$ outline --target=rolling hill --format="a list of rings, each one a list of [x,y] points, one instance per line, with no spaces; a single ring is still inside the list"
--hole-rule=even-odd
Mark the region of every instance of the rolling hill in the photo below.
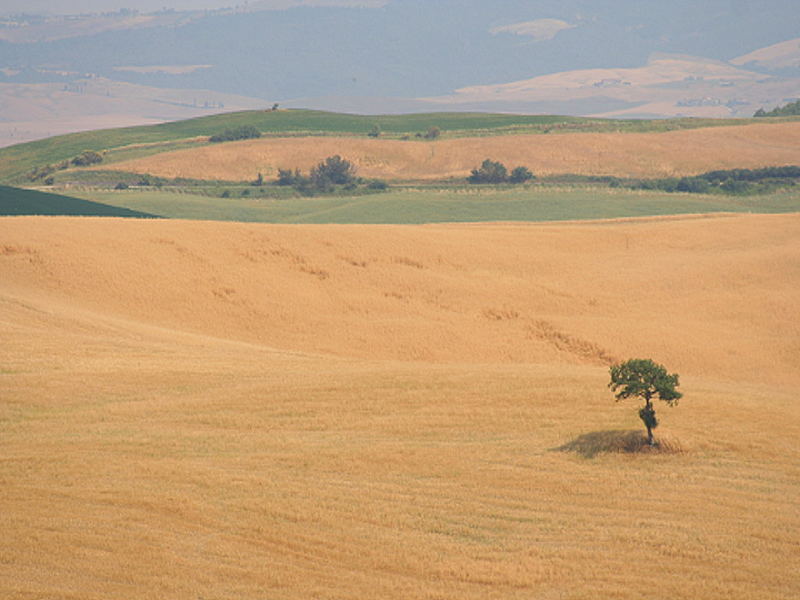
[[[20,181],[35,167],[68,160],[88,149],[95,151],[117,150],[116,157],[123,157],[132,152],[138,155],[159,153],[172,149],[171,144],[205,144],[209,136],[244,125],[253,126],[263,133],[276,136],[319,135],[341,134],[348,135],[367,135],[377,124],[384,133],[415,135],[435,126],[444,132],[456,135],[477,134],[501,134],[554,127],[585,127],[594,125],[603,128],[624,126],[601,121],[561,116],[536,116],[471,113],[444,113],[371,116],[301,110],[258,111],[224,113],[154,125],[90,131],[53,137],[0,149],[0,181]],[[678,122],[676,127],[695,127],[705,124]],[[663,126],[650,124],[658,129]]]
[[[450,139],[436,141],[386,140],[348,137],[261,139],[186,149],[101,166],[107,169],[150,174],[170,178],[181,177],[241,181],[254,180],[259,172],[266,177],[276,177],[278,168],[308,170],[328,156],[339,154],[354,163],[362,176],[395,179],[425,179],[464,178],[486,158],[502,161],[509,166],[526,165],[538,175],[573,173],[583,175],[604,175],[624,177],[658,177],[693,175],[712,170],[800,164],[800,122],[782,122],[649,133],[560,133],[556,124],[547,135],[511,135]]]
[[[538,174],[559,173],[655,176],[698,173],[710,169],[797,164],[797,119],[753,120],[682,119],[649,121],[589,119],[564,116],[536,116],[477,113],[442,113],[370,116],[313,111],[271,110],[228,113],[156,125],[86,132],[50,138],[0,149],[0,181],[22,184],[33,169],[70,160],[87,149],[105,153],[103,168],[149,173],[154,175],[249,180],[258,174],[273,175],[278,168],[308,168],[327,156],[339,154],[357,163],[362,175],[393,178],[430,178],[463,177],[486,157],[528,166]],[[255,127],[266,136],[261,140],[208,146],[208,136],[244,125]],[[434,127],[442,132],[441,140],[421,141],[419,137]],[[367,137],[376,127],[381,133],[379,140]]]

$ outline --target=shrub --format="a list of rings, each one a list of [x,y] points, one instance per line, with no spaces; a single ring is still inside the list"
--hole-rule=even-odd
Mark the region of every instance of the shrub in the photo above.
[[[528,168],[523,166],[520,166],[513,169],[509,178],[510,183],[523,183],[530,180],[534,178],[534,176]]]
[[[215,143],[248,139],[261,138],[261,132],[253,126],[247,125],[231,129],[227,129],[222,133],[213,135],[209,139],[210,142]]]
[[[101,163],[103,159],[102,155],[97,152],[89,150],[86,150],[78,156],[72,159],[71,163],[75,166],[89,166],[89,165]]]
[[[502,183],[506,181],[508,177],[507,169],[502,163],[486,159],[479,168],[473,169],[468,179],[469,182],[474,184],[491,183]]]
[[[389,187],[387,182],[382,180],[372,180],[367,184],[367,188],[374,191],[384,191]]]
[[[34,181],[45,178],[49,176],[55,172],[55,168],[51,165],[45,165],[43,166],[34,168],[29,174],[28,177],[29,180]]]
[[[725,181],[720,185],[720,189],[727,194],[734,195],[743,195],[753,191],[753,186],[746,181],[738,180],[732,178]]]
[[[351,162],[337,155],[327,158],[312,169],[310,174],[310,178],[315,187],[322,189],[328,189],[332,185],[347,185],[355,182],[356,178],[356,168]]]
[[[283,186],[288,186],[300,184],[304,179],[299,169],[293,171],[290,169],[278,169],[278,175],[277,184]]]
[[[684,177],[677,182],[676,191],[692,193],[709,193],[711,190],[711,184],[705,179],[698,177]]]
[[[439,138],[441,134],[440,128],[436,126],[431,126],[423,136],[425,139],[432,140]]]

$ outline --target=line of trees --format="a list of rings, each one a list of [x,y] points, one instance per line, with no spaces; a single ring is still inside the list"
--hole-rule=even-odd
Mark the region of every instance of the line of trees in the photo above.
[[[291,186],[306,195],[312,195],[318,193],[331,193],[341,189],[352,191],[358,189],[360,184],[370,191],[379,191],[387,189],[388,185],[383,180],[375,180],[365,181],[357,176],[357,168],[349,161],[338,155],[334,155],[325,159],[312,168],[307,176],[298,169],[278,169],[278,177],[276,183],[282,186]]]
[[[261,137],[261,133],[256,127],[249,125],[228,129],[227,129],[221,133],[213,135],[209,139],[210,142],[215,143],[240,140],[260,138]]]
[[[84,150],[80,155],[76,156],[71,159],[62,161],[60,163],[44,165],[34,168],[28,175],[28,179],[31,181],[43,180],[46,185],[52,185],[54,181],[53,175],[58,171],[66,170],[71,166],[81,167],[85,166],[89,166],[103,162],[103,155],[93,150]]]
[[[795,116],[800,115],[800,100],[787,104],[781,107],[777,107],[770,111],[766,111],[762,108],[758,109],[754,115],[754,117],[764,117],[787,116]]]
[[[800,179],[800,166],[782,166],[756,169],[738,169],[710,171],[697,176],[678,178],[669,178],[635,181],[626,186],[634,189],[655,190],[671,192],[700,193],[704,194],[721,193],[731,195],[744,195],[760,193],[766,193],[776,188],[794,186]],[[611,184],[618,187],[624,184],[618,181]]]

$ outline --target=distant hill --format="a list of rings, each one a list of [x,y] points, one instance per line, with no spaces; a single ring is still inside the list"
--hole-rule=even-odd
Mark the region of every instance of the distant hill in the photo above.
[[[80,216],[125,217],[134,218],[160,218],[149,214],[66,196],[0,185],[0,216],[39,215]]]
[[[386,0],[357,8],[325,3],[268,2],[271,7],[283,6],[285,10],[263,10],[267,3],[246,3],[229,10],[141,13],[134,10],[56,18],[8,17],[0,23],[0,99],[3,103],[0,144],[33,139],[92,126],[87,117],[100,117],[100,127],[193,117],[208,107],[254,108],[253,103],[374,114],[437,111],[442,107],[428,99],[450,98],[456,91],[526,81],[536,84],[530,96],[512,99],[503,95],[466,101],[460,92],[447,110],[618,116],[751,116],[759,106],[774,106],[794,99],[800,86],[797,35],[800,17],[795,0],[765,0],[757,4],[728,0],[658,2],[634,0],[599,2],[592,0],[505,0],[501,4],[475,0]],[[696,56],[684,77],[620,92],[612,84],[619,76],[599,77],[585,90],[544,88],[542,77],[603,70],[652,70],[651,56]],[[749,75],[726,81],[700,81],[697,67],[706,60]],[[129,102],[131,89],[143,95],[140,102]]]
[[[613,118],[633,118],[694,117],[718,118],[751,116],[763,103],[765,98],[773,98],[775,103],[796,95],[800,89],[800,77],[766,77],[763,72],[752,71],[727,62],[687,55],[654,54],[645,65],[632,68],[610,68],[566,71],[508,83],[466,87],[447,95],[427,99],[447,110],[465,109],[476,110],[502,106],[535,108],[542,105],[573,104],[580,101],[597,116]]]

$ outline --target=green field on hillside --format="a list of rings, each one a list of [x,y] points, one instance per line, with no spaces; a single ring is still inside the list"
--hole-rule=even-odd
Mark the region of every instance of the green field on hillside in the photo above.
[[[120,206],[115,206],[73,197],[5,186],[0,186],[0,216],[40,215],[125,217],[142,218],[152,218],[155,216]]]
[[[602,188],[553,188],[533,186],[525,188],[491,188],[399,189],[384,193],[351,197],[337,196],[280,199],[240,197],[221,198],[163,191],[85,191],[80,196],[99,202],[171,218],[286,223],[316,223],[411,224],[444,222],[521,221],[547,221],[593,219],[724,212],[747,212],[772,213],[800,211],[800,191],[784,191],[764,196],[733,196],[686,194]]]
[[[0,149],[0,182],[19,183],[35,168],[71,159],[85,150],[102,151],[118,149],[109,155],[110,160],[119,160],[162,152],[188,146],[207,143],[206,137],[240,126],[253,126],[266,135],[282,136],[293,135],[367,135],[376,127],[386,136],[423,135],[429,128],[438,127],[444,136],[489,135],[523,133],[627,131],[634,132],[657,131],[752,123],[751,119],[692,119],[646,120],[616,120],[544,115],[523,115],[468,113],[441,113],[373,116],[344,114],[304,110],[281,110],[277,111],[249,111],[221,114],[155,125],[92,131],[59,136]]]

